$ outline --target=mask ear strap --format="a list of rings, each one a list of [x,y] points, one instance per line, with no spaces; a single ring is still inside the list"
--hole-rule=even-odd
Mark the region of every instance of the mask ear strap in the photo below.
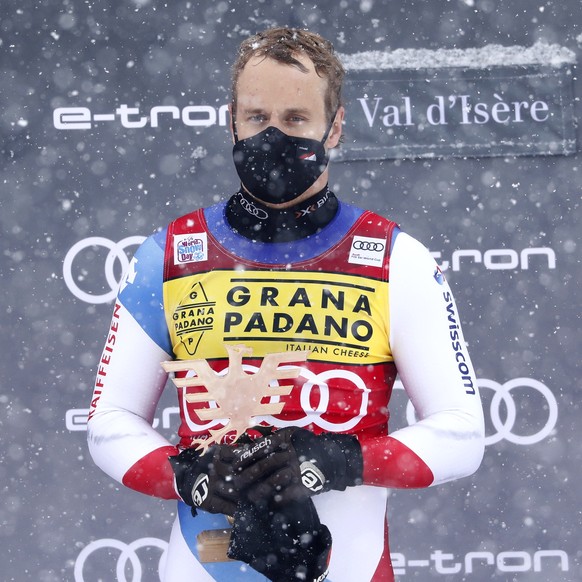
[[[323,137],[321,141],[322,144],[324,144],[328,137],[330,133],[336,118],[337,114],[339,110],[339,105],[338,107],[334,113]]]
[[[233,135],[235,142],[235,143],[239,141],[238,136],[238,134],[236,126],[236,117],[235,110],[236,104],[235,106],[234,100],[231,104],[230,112],[232,124]]]

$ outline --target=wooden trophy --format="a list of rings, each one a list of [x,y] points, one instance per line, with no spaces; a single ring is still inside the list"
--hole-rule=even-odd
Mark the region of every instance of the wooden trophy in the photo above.
[[[211,445],[217,443],[228,433],[233,433],[233,442],[243,435],[245,431],[257,424],[255,417],[280,414],[284,406],[283,402],[261,402],[266,398],[288,395],[292,389],[291,385],[279,385],[274,381],[298,378],[301,368],[297,366],[278,368],[281,364],[306,361],[309,351],[286,352],[267,354],[263,359],[259,370],[252,375],[244,371],[242,361],[244,355],[250,355],[252,350],[243,345],[225,345],[229,358],[229,367],[226,375],[220,376],[211,368],[206,360],[183,360],[164,362],[162,366],[166,372],[195,372],[193,376],[171,379],[175,385],[184,389],[203,386],[205,392],[186,393],[184,399],[190,403],[215,403],[217,407],[197,409],[196,413],[202,421],[221,419],[227,419],[222,429],[210,430],[210,436],[205,439],[193,439],[192,444],[204,454]],[[227,552],[230,541],[231,528],[202,531],[197,538],[200,562],[219,562],[228,561]]]

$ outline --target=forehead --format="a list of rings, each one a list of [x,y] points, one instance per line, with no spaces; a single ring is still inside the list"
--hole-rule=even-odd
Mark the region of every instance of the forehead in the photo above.
[[[247,63],[240,74],[237,83],[237,99],[240,105],[257,107],[266,106],[274,102],[291,107],[301,105],[324,106],[324,100],[327,87],[327,80],[318,75],[311,60],[303,55],[296,55],[297,60],[308,70],[304,72],[295,66],[279,62],[267,57],[252,57]]]

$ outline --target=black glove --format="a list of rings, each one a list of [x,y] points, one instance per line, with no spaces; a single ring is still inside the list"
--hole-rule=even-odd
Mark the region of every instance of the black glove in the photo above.
[[[332,541],[331,535],[327,527],[320,523],[313,501],[309,499],[290,503],[276,510],[261,509],[247,501],[241,501],[234,516],[233,530],[227,555],[232,559],[243,561],[274,582],[292,582],[300,580],[306,582],[320,582],[326,578],[331,551]]]
[[[196,506],[211,513],[221,513],[227,515],[234,515],[239,496],[234,486],[232,461],[234,460],[233,447],[226,445],[213,445],[202,455],[199,451],[192,449],[186,449],[176,456],[169,457],[175,476],[178,493],[186,504],[192,507],[192,514],[196,516]]]
[[[246,497],[252,502],[259,505],[267,503],[278,506],[330,490],[343,490],[347,487],[362,484],[363,460],[360,444],[355,436],[342,434],[328,433],[317,435],[305,429],[293,427],[278,430],[235,449],[236,459],[233,464],[236,490],[245,492]]]

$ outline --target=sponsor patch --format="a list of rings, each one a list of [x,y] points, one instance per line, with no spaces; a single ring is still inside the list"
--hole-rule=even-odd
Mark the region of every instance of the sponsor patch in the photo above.
[[[380,267],[382,266],[386,250],[386,239],[356,236],[353,239],[348,260],[349,263]]]
[[[326,481],[325,476],[317,466],[310,462],[306,461],[300,464],[301,480],[303,485],[308,489],[315,493],[322,491]]]
[[[174,235],[174,264],[183,264],[206,261],[208,258],[207,234],[203,232],[183,235]]]
[[[435,280],[439,285],[443,285],[445,281],[445,278],[443,273],[440,267],[438,265],[435,269],[433,276]]]
[[[309,349],[314,359],[352,363],[355,359],[362,363],[371,364],[390,360],[390,351],[384,331],[390,322],[383,320],[388,302],[388,287],[381,279],[363,278],[359,275],[340,275],[328,272],[297,273],[280,271],[270,275],[262,271],[233,271],[210,270],[194,277],[179,277],[165,283],[169,327],[176,356],[182,359],[210,357],[226,343],[247,345],[259,356],[272,352],[296,351]],[[349,245],[344,252],[349,253]]]
[[[192,489],[191,493],[193,502],[196,506],[200,507],[204,501],[208,498],[209,492],[209,475],[205,473],[201,473],[196,480]]]

